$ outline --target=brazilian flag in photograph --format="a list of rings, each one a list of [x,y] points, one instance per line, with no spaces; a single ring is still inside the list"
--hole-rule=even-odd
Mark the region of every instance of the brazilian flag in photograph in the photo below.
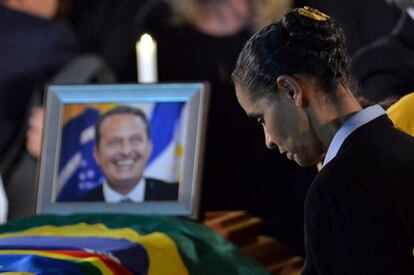
[[[269,274],[266,270],[252,261],[229,242],[204,225],[171,217],[155,216],[115,214],[83,214],[66,216],[50,215],[43,215],[11,222],[0,226],[0,273],[7,272],[18,274],[66,274],[70,275],[95,274],[117,274],[121,275],[138,274],[158,275],[165,274],[179,275],[192,274],[247,274]]]

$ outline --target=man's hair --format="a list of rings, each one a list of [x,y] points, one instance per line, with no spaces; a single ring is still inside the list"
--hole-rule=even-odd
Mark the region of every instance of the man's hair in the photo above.
[[[245,45],[240,54],[232,76],[234,83],[244,89],[251,92],[251,96],[257,97],[262,96],[277,88],[277,77],[284,74],[289,75],[298,74],[316,78],[323,89],[329,92],[336,88],[339,84],[346,84],[349,77],[349,65],[344,45],[345,39],[343,32],[338,24],[327,16],[322,20],[313,19],[299,13],[298,9],[292,9],[287,11],[282,19],[263,28],[253,35]]]
[[[101,136],[100,132],[100,128],[103,122],[109,117],[114,115],[127,114],[136,116],[142,119],[146,127],[146,132],[148,139],[150,135],[149,123],[147,118],[144,112],[140,109],[128,106],[118,106],[103,114],[99,117],[95,125],[95,145],[98,149]]]
[[[388,3],[393,3],[402,8],[414,7],[414,0],[387,0]]]

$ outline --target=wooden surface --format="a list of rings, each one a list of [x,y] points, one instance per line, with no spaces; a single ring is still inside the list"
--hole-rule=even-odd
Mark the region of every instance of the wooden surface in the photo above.
[[[262,220],[256,217],[252,217],[245,211],[214,211],[205,213],[205,219],[204,223],[228,240],[232,242],[236,245],[247,255],[266,267],[271,273],[281,275],[299,275],[304,262],[303,258],[293,255],[285,245],[272,237],[261,234],[264,225]]]

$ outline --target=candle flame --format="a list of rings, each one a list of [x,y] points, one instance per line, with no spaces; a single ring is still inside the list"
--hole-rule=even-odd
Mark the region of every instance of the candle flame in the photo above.
[[[147,48],[152,48],[154,44],[154,42],[152,38],[149,34],[146,33],[141,36],[140,41],[142,45],[142,47]]]
[[[136,44],[137,61],[138,77],[139,82],[146,83],[157,82],[157,69],[156,42],[150,35],[146,33],[142,35],[140,39]]]

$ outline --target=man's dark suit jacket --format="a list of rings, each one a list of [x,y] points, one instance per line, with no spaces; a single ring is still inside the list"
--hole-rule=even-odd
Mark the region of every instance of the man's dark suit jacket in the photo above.
[[[145,178],[145,192],[144,201],[171,200],[178,200],[178,183],[168,183],[155,179]],[[101,184],[96,187],[92,189],[83,196],[79,201],[105,201],[103,193],[103,185]]]
[[[336,157],[323,168],[313,182],[307,194],[305,206],[305,235],[307,256],[303,274],[335,275],[340,274],[358,275],[381,274],[394,275],[414,274],[413,238],[414,218],[414,138],[394,128],[390,120],[385,115],[379,117],[357,129],[345,140]]]
[[[4,152],[16,141],[16,137],[24,126],[24,122],[30,100],[35,91],[43,93],[45,83],[66,64],[77,56],[80,52],[72,31],[65,22],[57,20],[50,21],[21,12],[6,8],[0,4],[0,127],[2,131],[0,138],[0,156],[3,157]]]
[[[360,94],[374,102],[378,102],[392,96],[400,97],[414,91],[414,21],[409,17],[407,13],[404,13],[391,34],[381,38],[373,43],[363,48],[354,55],[352,63],[352,71],[361,89]]]

